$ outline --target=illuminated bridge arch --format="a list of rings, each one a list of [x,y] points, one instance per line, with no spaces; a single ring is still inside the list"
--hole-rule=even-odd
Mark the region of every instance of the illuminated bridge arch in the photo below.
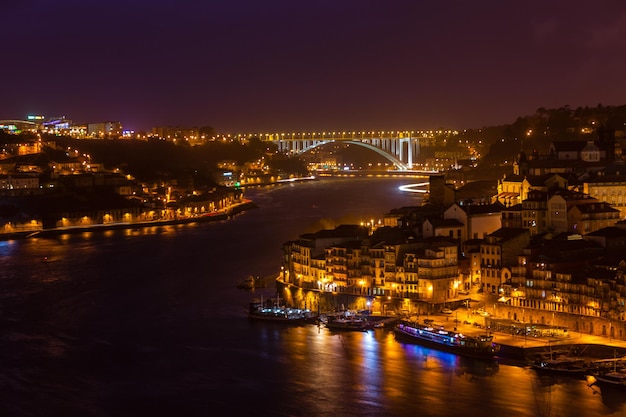
[[[259,135],[261,141],[274,143],[280,153],[299,155],[320,145],[334,142],[355,144],[374,151],[394,164],[398,170],[410,170],[413,166],[413,160],[419,153],[420,139],[413,136],[413,131],[385,131],[381,132],[339,132],[325,133],[278,133]]]
[[[410,169],[404,163],[387,152],[371,144],[358,141],[348,140],[344,140],[339,143],[346,144],[352,144],[364,147],[375,152],[379,155],[383,157],[388,160],[395,165],[398,170],[405,170]],[[302,154],[320,146],[330,143],[335,141],[326,141],[315,143],[295,153],[297,154]]]

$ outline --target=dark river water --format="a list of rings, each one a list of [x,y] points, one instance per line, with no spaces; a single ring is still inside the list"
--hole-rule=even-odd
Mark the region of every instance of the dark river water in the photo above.
[[[323,180],[247,190],[245,194],[260,206],[222,222],[115,231],[107,231],[0,242],[0,416],[265,416],[626,416],[626,395],[602,393],[588,387],[584,381],[538,377],[531,369],[504,364],[476,362],[416,346],[399,343],[388,330],[337,334],[315,326],[288,328],[274,324],[249,322],[244,311],[252,297],[273,296],[271,287],[253,291],[237,289],[236,284],[249,274],[265,276],[279,271],[283,243],[304,233],[348,223],[377,219],[392,208],[420,204],[419,196],[398,190],[398,186],[420,180],[395,178]]]

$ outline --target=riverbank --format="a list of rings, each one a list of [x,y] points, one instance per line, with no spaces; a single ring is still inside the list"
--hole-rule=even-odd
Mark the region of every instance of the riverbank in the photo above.
[[[551,351],[567,352],[593,359],[605,359],[626,356],[626,341],[618,340],[575,332],[568,332],[567,336],[527,336],[492,330],[491,327],[478,326],[468,321],[456,320],[454,315],[440,313],[421,315],[403,315],[400,311],[387,310],[385,315],[373,314],[373,318],[391,323],[403,320],[420,321],[427,318],[431,321],[433,326],[440,326],[449,331],[456,331],[469,335],[490,334],[494,336],[494,341],[501,346],[499,357],[507,361],[518,364],[525,364],[532,360],[538,355],[545,354]],[[337,293],[325,292],[314,289],[305,289],[283,281],[278,276],[276,280],[277,293],[282,294],[297,305],[297,301],[289,294],[299,294],[307,305],[320,304],[322,311],[331,306],[341,306],[350,310],[357,310],[359,305],[363,304],[363,295],[344,293]]]
[[[255,203],[249,200],[245,201],[217,211],[212,213],[189,217],[182,217],[170,219],[135,222],[117,222],[80,226],[62,227],[52,228],[35,231],[22,231],[10,233],[4,233],[0,234],[0,241],[38,237],[44,237],[55,236],[61,234],[67,234],[106,230],[136,229],[148,227],[184,224],[210,222],[227,220],[238,213],[259,207]]]

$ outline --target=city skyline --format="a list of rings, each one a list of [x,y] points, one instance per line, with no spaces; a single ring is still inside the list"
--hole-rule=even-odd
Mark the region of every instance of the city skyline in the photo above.
[[[4,95],[0,108],[2,118],[24,118],[28,113],[67,117],[80,124],[118,119],[126,129],[149,131],[153,126],[212,126],[216,132],[385,130],[392,129],[460,129],[512,123],[516,117],[531,114],[540,107],[620,105],[626,92],[622,79],[626,58],[621,52],[626,42],[626,6],[616,0],[597,4],[559,1],[525,3],[523,8],[491,1],[472,4],[456,1],[436,5],[402,1],[386,4],[359,1],[323,2],[305,5],[284,1],[259,4],[247,1],[212,4],[191,0],[171,6],[164,2],[90,4],[87,9],[82,3],[70,0],[58,5],[36,0],[7,6],[2,33],[10,41],[13,58],[6,60],[0,83]]]

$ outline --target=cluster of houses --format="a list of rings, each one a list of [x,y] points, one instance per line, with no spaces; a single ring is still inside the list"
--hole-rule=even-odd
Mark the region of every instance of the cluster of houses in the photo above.
[[[23,235],[51,229],[83,228],[95,226],[131,224],[159,221],[174,221],[212,215],[244,202],[243,192],[238,188],[222,186],[199,188],[195,187],[191,178],[168,178],[146,182],[141,182],[117,169],[108,170],[101,164],[92,162],[90,156],[68,148],[63,159],[51,160],[42,156],[46,147],[57,149],[55,142],[32,141],[20,143],[7,144],[0,160],[0,238]]]
[[[283,245],[284,259],[280,278],[286,285],[307,290],[351,295],[370,310],[384,314],[391,310],[421,314],[437,312],[446,307],[470,306],[471,301],[480,299],[483,307],[491,316],[516,322],[540,324],[569,329],[576,332],[626,339],[626,192],[626,165],[622,160],[609,157],[598,159],[598,146],[588,143],[577,143],[578,151],[565,157],[558,151],[564,144],[556,144],[549,157],[530,157],[520,154],[513,173],[493,182],[487,181],[481,189],[474,187],[470,195],[446,182],[444,175],[431,175],[428,202],[419,206],[396,208],[385,214],[381,226],[376,228],[359,225],[345,225],[304,235]]]

